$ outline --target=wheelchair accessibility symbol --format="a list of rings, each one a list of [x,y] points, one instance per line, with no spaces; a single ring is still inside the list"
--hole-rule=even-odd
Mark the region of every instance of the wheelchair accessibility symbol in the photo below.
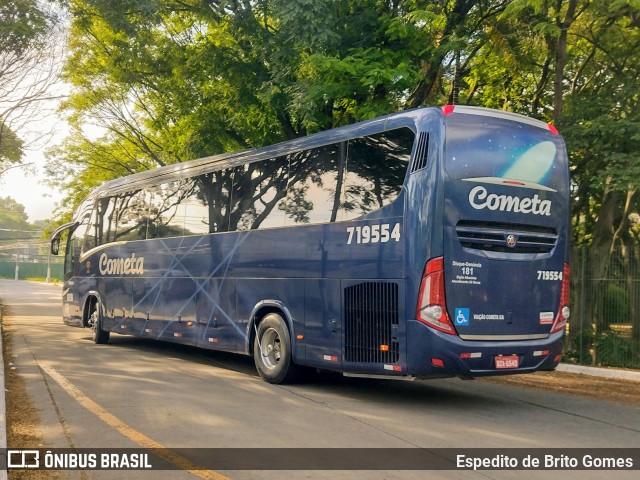
[[[470,316],[468,308],[456,308],[455,311],[455,317],[454,322],[456,326],[468,326],[469,324],[469,320]]]

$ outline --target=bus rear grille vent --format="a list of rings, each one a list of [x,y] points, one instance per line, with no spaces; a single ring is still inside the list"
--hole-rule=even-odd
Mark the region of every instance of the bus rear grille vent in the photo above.
[[[424,168],[427,166],[428,156],[429,138],[429,134],[422,132],[419,137],[415,158],[411,168],[411,173],[415,172]]]
[[[529,225],[476,221],[460,221],[456,227],[457,236],[463,247],[472,249],[496,252],[521,253],[548,253],[555,247],[558,236],[554,228]]]
[[[399,345],[394,333],[398,324],[399,315],[398,310],[398,283],[382,282],[365,282],[345,288],[345,358],[347,362],[368,363],[394,363],[398,361],[399,355]]]

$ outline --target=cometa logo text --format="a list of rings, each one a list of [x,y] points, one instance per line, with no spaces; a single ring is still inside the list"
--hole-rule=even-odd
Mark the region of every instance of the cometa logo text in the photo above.
[[[469,192],[469,202],[474,209],[485,209],[521,213],[526,213],[549,216],[551,209],[551,200],[543,200],[536,194],[532,197],[521,198],[516,196],[489,194],[484,186],[476,186]]]
[[[129,258],[118,258],[110,259],[106,253],[103,253],[100,258],[99,265],[99,270],[102,275],[142,275],[144,272],[144,257],[136,257],[135,253]]]

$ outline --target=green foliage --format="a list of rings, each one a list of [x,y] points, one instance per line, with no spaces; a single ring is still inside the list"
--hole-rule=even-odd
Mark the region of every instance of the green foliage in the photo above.
[[[581,364],[592,364],[593,345],[595,336],[592,328],[585,328],[576,332],[571,331],[571,335],[566,338],[563,354],[563,359],[565,362]],[[574,323],[570,323],[570,327],[573,327]]]
[[[0,116],[0,175],[3,169],[8,168],[10,164],[15,164],[21,160],[23,153],[23,141],[8,127]]]
[[[574,211],[581,212],[586,231],[593,231],[604,196],[616,191],[621,193],[618,205],[619,215],[623,215],[625,194],[628,190],[637,188],[640,171],[637,159],[640,148],[640,93],[636,87],[640,69],[638,59],[640,40],[640,23],[636,22],[640,11],[637,2],[612,2],[598,1],[593,3],[580,19],[579,26],[581,33],[576,42],[571,45],[570,53],[575,60],[575,70],[566,103],[566,126],[563,130],[572,157],[577,194],[574,201]],[[630,205],[630,211],[637,210],[638,205]],[[613,231],[618,225],[611,225],[609,232]],[[618,223],[624,217],[618,216]]]
[[[12,164],[18,164],[22,158],[24,145],[18,134],[22,122],[16,118],[29,102],[33,102],[37,96],[37,88],[33,88],[20,96],[20,84],[28,82],[30,78],[37,78],[33,63],[26,69],[25,65],[31,57],[33,50],[42,47],[45,39],[45,35],[49,30],[51,19],[41,8],[40,4],[31,0],[13,0],[0,3],[0,173]]]
[[[631,321],[631,308],[629,295],[626,289],[614,284],[609,284],[603,296],[602,303],[602,316],[605,318],[602,324],[606,329],[612,323],[625,323]]]
[[[571,0],[563,3],[538,0],[395,0],[389,3],[378,0],[269,0],[258,2],[236,2],[160,0],[70,0],[71,28],[65,78],[75,89],[64,107],[76,129],[61,149],[53,152],[50,174],[58,183],[69,187],[68,207],[72,207],[98,183],[120,175],[217,153],[265,145],[410,107],[448,103],[458,94],[459,103],[509,110],[556,122],[570,149],[574,195],[574,237],[577,242],[611,242],[619,225],[625,233],[616,241],[633,242],[636,236],[623,222],[629,213],[639,210],[638,195],[625,207],[625,193],[638,187],[640,175],[640,93],[636,87],[640,74],[640,6],[637,0]],[[605,196],[619,191],[614,215],[600,216]],[[100,127],[99,134],[87,134],[87,124]]]
[[[564,361],[594,366],[623,368],[640,368],[640,340],[626,337],[609,330],[596,334],[590,329],[585,329],[571,337],[571,343],[565,346],[565,351],[563,357]]]
[[[37,3],[32,0],[12,0],[0,3],[0,51],[2,56],[13,55],[19,56],[35,42],[39,41],[39,37],[48,27],[48,17],[39,7]]]
[[[25,211],[25,207],[17,202],[12,197],[0,197],[0,229],[13,230],[36,230],[38,229],[29,223],[27,215]],[[5,239],[7,235],[0,235]],[[14,237],[17,235],[9,235],[10,237]]]
[[[597,336],[594,340],[594,349],[596,357],[596,365],[603,366],[623,368],[640,368],[640,341],[629,338],[624,338],[613,332],[607,331]]]

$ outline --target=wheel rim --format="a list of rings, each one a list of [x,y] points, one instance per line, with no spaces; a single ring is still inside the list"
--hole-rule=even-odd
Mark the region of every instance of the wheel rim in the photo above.
[[[90,327],[94,335],[96,334],[97,330],[98,316],[97,311],[95,311],[91,314],[90,319]]]
[[[280,334],[273,328],[269,328],[262,335],[260,343],[260,347],[262,362],[264,366],[270,369],[273,369],[277,367],[282,357]]]

